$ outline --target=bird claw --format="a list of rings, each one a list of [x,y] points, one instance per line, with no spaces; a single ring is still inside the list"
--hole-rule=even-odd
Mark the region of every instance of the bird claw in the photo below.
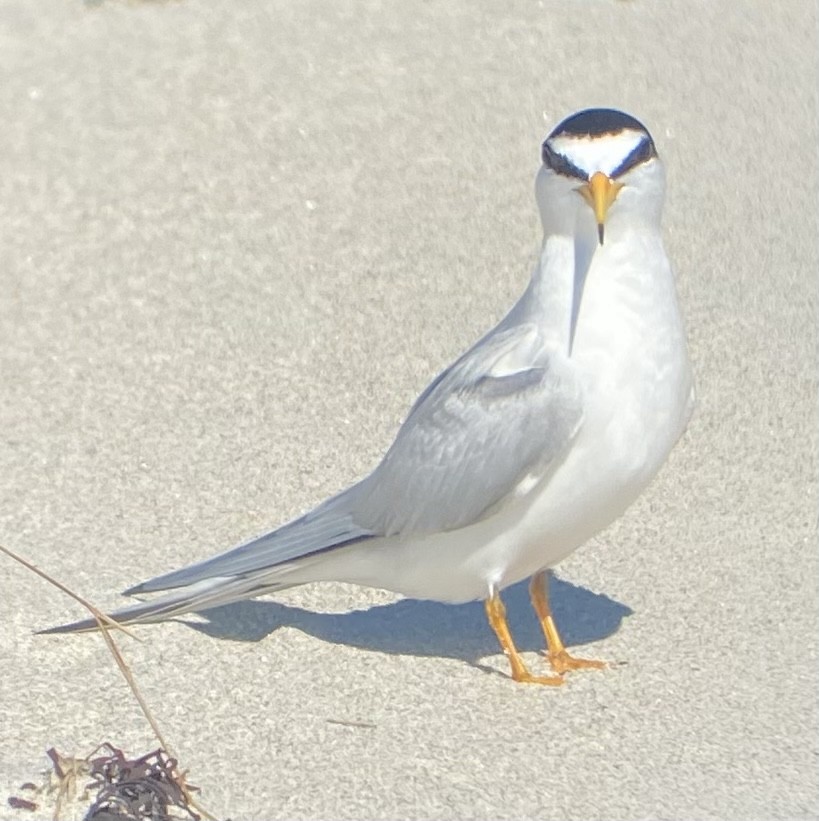
[[[552,686],[561,686],[566,682],[562,675],[552,676],[540,676],[534,675],[527,670],[514,672],[512,675],[513,680],[519,683]]]
[[[547,651],[544,652],[553,670],[560,675],[573,670],[584,669],[606,669],[609,665],[607,662],[574,657],[569,654],[567,650],[562,650],[555,653]]]

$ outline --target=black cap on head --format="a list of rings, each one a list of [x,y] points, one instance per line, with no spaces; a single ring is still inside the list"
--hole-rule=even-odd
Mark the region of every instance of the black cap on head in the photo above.
[[[571,150],[571,144],[575,141],[595,140],[629,131],[639,134],[639,141],[617,166],[606,170],[609,176],[614,179],[637,166],[657,156],[656,148],[648,131],[637,119],[623,112],[612,109],[595,108],[583,110],[567,117],[556,127],[542,145],[542,159],[545,165],[558,174],[586,180],[596,169],[583,167],[582,156]]]
[[[621,111],[612,109],[594,108],[596,109],[587,109],[573,114],[562,121],[549,135],[549,139],[559,136],[589,136],[593,137],[618,132],[627,129],[649,133],[644,125],[635,118]]]

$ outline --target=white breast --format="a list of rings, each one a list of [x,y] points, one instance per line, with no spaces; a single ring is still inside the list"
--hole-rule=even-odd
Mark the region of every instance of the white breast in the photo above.
[[[588,273],[571,356],[584,387],[584,423],[563,463],[532,495],[528,509],[515,520],[510,510],[508,539],[519,545],[512,552],[500,537],[496,542],[497,558],[513,555],[502,575],[502,584],[512,583],[561,560],[621,515],[637,498],[660,469],[685,428],[693,406],[691,371],[672,272],[658,238],[631,243],[622,240],[596,255]]]

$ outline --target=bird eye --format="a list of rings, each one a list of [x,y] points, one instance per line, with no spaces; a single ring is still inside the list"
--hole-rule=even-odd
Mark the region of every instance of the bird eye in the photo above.
[[[570,161],[563,155],[552,150],[547,141],[542,144],[542,159],[544,164],[556,173],[566,176],[587,180],[587,174],[581,170]]]
[[[656,148],[651,138],[647,135],[623,161],[614,169],[610,175],[613,179],[617,177],[637,166],[657,156]]]

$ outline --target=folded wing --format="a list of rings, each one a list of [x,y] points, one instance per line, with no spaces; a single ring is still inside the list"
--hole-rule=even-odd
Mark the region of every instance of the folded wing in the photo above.
[[[415,535],[449,531],[471,525],[492,514],[528,476],[542,479],[570,445],[582,421],[582,394],[569,360],[544,350],[535,325],[520,325],[488,335],[439,376],[417,400],[387,454],[372,474],[303,516],[267,534],[217,556],[142,583],[126,593],[141,593],[178,588],[183,590],[149,603],[140,603],[112,615],[128,622],[155,620],[248,598],[287,586],[287,569],[309,557],[378,537]],[[88,621],[62,627],[56,631],[84,629],[94,624]],[[389,549],[387,542],[372,549]]]

